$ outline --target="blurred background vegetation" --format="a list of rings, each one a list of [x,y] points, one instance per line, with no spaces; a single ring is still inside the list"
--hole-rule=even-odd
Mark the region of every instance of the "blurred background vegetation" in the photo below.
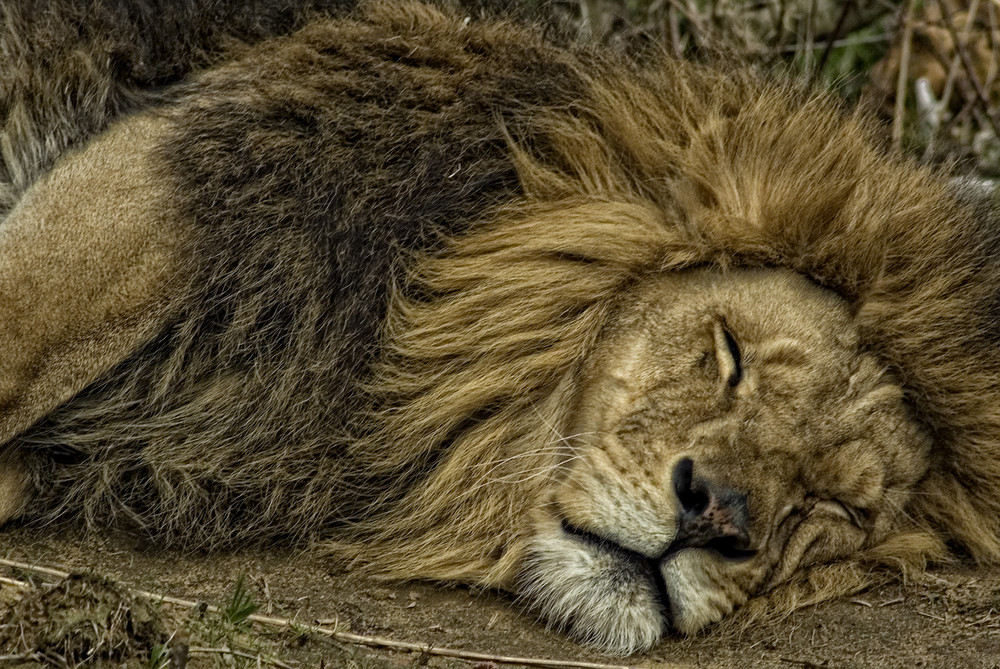
[[[636,52],[649,47],[666,49],[685,58],[702,59],[720,56],[754,65],[789,69],[805,78],[826,84],[849,102],[869,105],[884,119],[890,141],[926,161],[953,163],[957,171],[997,179],[1000,173],[1000,0],[514,0],[521,10],[538,11],[554,16],[581,41],[596,41]]]

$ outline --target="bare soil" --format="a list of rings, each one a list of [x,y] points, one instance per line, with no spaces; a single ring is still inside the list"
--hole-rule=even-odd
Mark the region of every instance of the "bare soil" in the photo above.
[[[59,609],[116,610],[118,624],[136,633],[96,666],[150,666],[151,631],[164,628],[162,641],[191,648],[187,667],[275,666],[369,668],[414,666],[498,668],[506,665],[487,660],[467,661],[337,642],[318,634],[245,621],[224,629],[211,618],[219,613],[205,606],[192,608],[162,602],[154,607],[159,619],[150,623],[149,607],[130,593],[136,589],[226,607],[241,575],[261,614],[358,634],[497,655],[668,669],[676,667],[895,667],[1000,668],[1000,570],[987,571],[959,565],[935,570],[919,583],[893,585],[802,610],[783,622],[760,627],[739,636],[708,633],[694,639],[666,639],[647,655],[616,659],[588,650],[539,624],[505,594],[431,585],[379,582],[318,557],[286,550],[191,555],[139,547],[129,538],[101,536],[47,536],[21,527],[0,532],[0,557],[88,576],[68,582],[30,570],[1,566],[0,574],[0,656],[24,655],[0,661],[5,666],[44,667],[59,661],[59,650],[28,658],[25,635],[66,614]],[[104,612],[98,622],[87,622],[86,629],[101,630],[105,650],[113,645]],[[81,605],[81,588],[93,594],[93,602]],[[19,642],[11,641],[13,629],[22,630]],[[238,649],[243,655],[225,655],[225,648]]]

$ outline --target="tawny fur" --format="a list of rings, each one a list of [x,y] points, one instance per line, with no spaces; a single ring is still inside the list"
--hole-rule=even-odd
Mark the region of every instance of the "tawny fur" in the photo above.
[[[173,126],[154,153],[161,172],[156,194],[196,231],[182,246],[187,282],[170,295],[170,319],[150,341],[11,443],[30,457],[35,487],[27,518],[83,517],[93,525],[122,521],[168,544],[215,545],[273,538],[321,538],[340,554],[367,560],[382,574],[509,583],[530,510],[556,468],[581,366],[634,282],[652,273],[694,267],[786,267],[847,299],[864,343],[900,380],[913,413],[935,439],[929,474],[912,496],[913,527],[859,559],[913,566],[951,540],[982,562],[1000,561],[1000,371],[998,309],[1000,225],[950,190],[945,179],[881,148],[878,131],[861,113],[845,113],[828,96],[741,71],[711,69],[663,58],[638,66],[611,54],[553,43],[531,26],[475,21],[420,5],[371,3],[349,18],[314,22],[300,32],[259,46],[164,93],[154,112]],[[784,607],[860,586],[864,570],[849,565],[819,570],[774,597]],[[20,153],[38,154],[36,132],[23,132]]]

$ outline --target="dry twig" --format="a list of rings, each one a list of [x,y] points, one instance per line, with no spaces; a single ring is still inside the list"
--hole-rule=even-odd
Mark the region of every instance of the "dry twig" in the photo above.
[[[891,600],[886,601],[879,604],[880,608],[902,603],[905,601],[905,597],[898,597]]]
[[[279,667],[279,669],[293,669],[292,665],[290,665],[277,659],[260,654],[253,654],[233,649],[227,648],[190,647],[187,652],[192,655],[199,654],[216,654],[229,655],[248,659],[255,660],[259,663],[267,664],[273,666]]]
[[[907,84],[908,71],[912,41],[915,0],[908,0],[904,16],[904,33],[901,51],[896,93],[894,116],[892,127],[892,139],[893,147],[898,150],[902,141]]]
[[[954,89],[961,61],[957,53],[951,58],[941,98],[937,103],[935,112],[937,117],[932,124],[932,128],[924,154],[925,161],[932,156],[937,137],[941,129],[941,116],[949,107]],[[968,40],[973,21],[968,20],[963,30],[963,41]],[[972,0],[969,7],[969,16],[974,16],[978,10],[979,0]],[[948,127],[953,125],[949,122]]]
[[[29,583],[15,579],[4,577],[0,577],[0,584],[4,584],[9,585],[16,587],[20,589],[29,589],[32,587]]]
[[[811,76],[815,79],[820,74],[827,63],[838,37],[843,29],[846,19],[856,0],[848,0],[844,2],[837,20],[833,31],[829,36],[820,59],[817,65],[812,71]]]

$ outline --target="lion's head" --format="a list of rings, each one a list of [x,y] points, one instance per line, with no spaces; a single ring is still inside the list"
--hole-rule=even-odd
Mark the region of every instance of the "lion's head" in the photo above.
[[[929,439],[907,414],[901,389],[875,358],[859,349],[859,335],[843,299],[786,270],[692,270],[649,277],[629,293],[586,365],[565,443],[567,456],[533,517],[520,587],[550,620],[600,647],[626,652],[650,646],[666,628],[690,634],[725,615],[755,592],[780,584],[803,567],[852,555],[881,541],[898,526],[911,489],[927,470]]]
[[[981,281],[994,233],[956,199],[943,179],[880,148],[875,130],[861,114],[846,114],[824,96],[740,74],[666,61],[648,70],[605,69],[574,108],[540,113],[543,141],[509,140],[524,196],[487,210],[486,224],[416,262],[389,309],[383,357],[371,389],[385,401],[366,449],[365,471],[394,473],[404,464],[427,474],[371,521],[358,524],[346,550],[371,560],[387,574],[465,580],[511,589],[550,624],[607,651],[626,653],[646,648],[667,632],[693,633],[737,609],[770,615],[865,586],[874,566],[920,567],[953,539],[982,560],[1000,556],[992,467],[976,457],[983,440],[1000,436],[992,422],[993,363],[970,365],[992,336],[992,284]],[[399,449],[386,465],[386,444]]]

